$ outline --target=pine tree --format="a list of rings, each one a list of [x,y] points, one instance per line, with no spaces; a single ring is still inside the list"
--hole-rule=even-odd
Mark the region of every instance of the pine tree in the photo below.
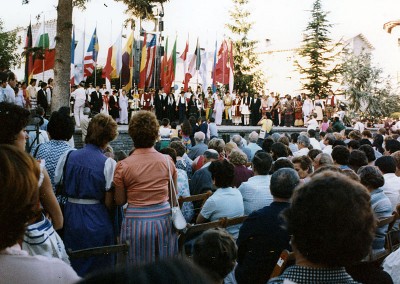
[[[233,9],[230,12],[232,23],[226,25],[232,35],[230,39],[232,40],[234,53],[234,82],[235,84],[234,89],[240,92],[247,91],[251,93],[262,90],[264,85],[263,74],[259,68],[260,62],[256,53],[255,50],[258,41],[249,39],[248,34],[252,27],[253,23],[248,21],[248,17],[250,16],[250,12],[245,7],[249,0],[232,0],[234,5]]]
[[[304,59],[305,63],[301,65],[298,61],[295,62],[301,74],[306,75],[303,79],[303,88],[308,91],[311,96],[319,95],[324,98],[331,88],[331,84],[337,81],[336,77],[340,70],[340,65],[335,63],[337,47],[341,45],[340,43],[333,44],[332,40],[329,36],[330,32],[329,29],[333,26],[328,22],[327,17],[328,13],[323,11],[321,5],[320,0],[315,0],[311,14],[311,19],[304,32],[303,44],[298,54]]]

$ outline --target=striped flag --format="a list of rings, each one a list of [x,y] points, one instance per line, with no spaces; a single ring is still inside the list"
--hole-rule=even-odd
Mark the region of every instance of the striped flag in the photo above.
[[[152,80],[155,63],[156,43],[156,36],[154,35],[152,35],[152,37],[150,41],[146,44],[147,48],[147,52],[146,69],[146,87],[149,87],[151,83]]]
[[[48,49],[50,46],[49,34],[45,32],[45,23],[43,22],[40,26],[36,36],[34,47],[39,47],[43,49]]]
[[[134,42],[133,31],[132,31],[127,41],[123,51],[122,58],[121,80],[121,84],[126,86],[123,88],[128,91],[132,86],[133,68],[133,50]]]
[[[111,73],[111,78],[119,78],[122,67],[122,30],[116,41],[112,47],[113,48],[112,53],[112,57],[111,64],[113,68],[113,70]]]
[[[90,42],[86,53],[84,57],[84,77],[88,77],[88,76],[92,75],[93,71],[94,71],[98,53],[99,49],[98,40],[96,32],[96,27],[95,29]]]
[[[111,45],[108,50],[106,64],[103,69],[102,72],[102,78],[104,78],[106,83],[106,87],[109,91],[111,88],[111,73],[113,70],[113,68],[111,64],[112,58],[113,48]]]
[[[147,50],[146,43],[147,33],[145,33],[144,36],[141,53],[140,71],[138,87],[138,89],[142,89],[144,90],[146,79],[146,66]]]

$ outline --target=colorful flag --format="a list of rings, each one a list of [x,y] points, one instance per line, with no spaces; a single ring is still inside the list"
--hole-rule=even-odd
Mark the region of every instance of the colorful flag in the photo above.
[[[55,57],[55,49],[46,49],[43,54],[43,58],[38,60],[35,60],[32,70],[32,74],[34,75],[39,74],[45,71],[49,70],[54,69]]]
[[[145,33],[142,45],[141,53],[140,72],[139,78],[138,89],[143,89],[144,91],[146,79],[146,66],[147,52],[147,48],[146,41],[147,33]]]
[[[195,51],[196,59],[196,70],[198,71],[200,69],[201,61],[201,54],[200,49],[199,40],[197,37],[196,53]]]
[[[113,51],[113,47],[111,45],[108,50],[106,64],[103,69],[102,72],[102,78],[105,78],[106,83],[106,87],[109,91],[111,88],[111,82],[110,84],[111,78],[111,72],[113,71],[113,67],[111,65],[112,55]]]
[[[99,49],[98,40],[96,32],[96,27],[95,29],[90,42],[86,53],[84,57],[84,77],[87,77],[91,75],[95,69],[96,62],[97,60],[97,56]]]
[[[233,48],[233,44],[231,40],[230,44],[229,57],[229,91],[231,95],[233,93],[234,83],[234,61]]]
[[[198,68],[199,67],[200,68],[201,59],[200,58],[200,51],[199,40],[197,39],[196,49],[194,53],[191,57],[190,59],[188,68],[186,74],[185,72],[184,87],[184,91],[186,91],[188,90],[188,86],[190,79],[194,77],[196,73],[197,69],[197,64],[199,64]]]
[[[25,44],[25,48],[24,46],[25,52],[25,75],[24,79],[27,84],[29,84],[31,72],[32,72],[33,64],[33,56],[31,51],[30,50],[32,47],[33,42],[32,35],[32,31],[31,22],[28,27],[26,39]]]
[[[228,84],[229,82],[229,78],[228,57],[228,46],[226,41],[225,39],[222,43],[218,52],[218,60],[216,64],[215,71],[215,80],[220,83],[224,84]]]
[[[73,85],[74,85],[75,82],[74,81],[75,68],[74,64],[75,50],[76,45],[75,44],[75,28],[73,28],[71,44],[71,53],[70,70],[70,84]]]
[[[123,89],[128,90],[132,87],[133,67],[133,50],[134,40],[133,31],[132,31],[127,41],[123,50],[122,59],[121,80],[121,84],[126,86]]]
[[[112,53],[112,57],[111,64],[113,68],[113,70],[111,73],[111,78],[119,78],[122,66],[122,30],[112,47],[113,49]]]
[[[212,92],[215,93],[217,89],[216,80],[216,71],[215,73],[216,69],[217,47],[217,40],[215,43],[215,48],[213,61],[212,78],[213,79],[212,82]]]
[[[186,42],[185,48],[181,56],[180,57],[183,61],[183,71],[184,79],[186,76],[187,71],[188,73],[189,59],[188,53],[189,47],[189,35],[188,38]]]
[[[156,37],[155,35],[151,35],[152,37],[150,41],[146,44],[147,46],[147,50],[146,69],[146,87],[150,87],[151,82],[152,80],[155,63],[156,43]]]
[[[176,62],[176,44],[177,40],[176,38],[173,47],[173,49],[167,63],[168,67],[168,75],[167,79],[165,83],[166,89],[165,87],[165,92],[168,93],[170,92],[171,86],[175,80]]]
[[[199,75],[202,80],[203,91],[204,90],[208,87],[208,81],[209,75],[207,67],[208,57],[208,53],[203,50],[201,52],[201,63],[199,71]]]
[[[50,46],[50,42],[48,33],[45,30],[45,24],[46,23],[42,22],[36,35],[34,47],[38,47],[44,49],[48,49]]]

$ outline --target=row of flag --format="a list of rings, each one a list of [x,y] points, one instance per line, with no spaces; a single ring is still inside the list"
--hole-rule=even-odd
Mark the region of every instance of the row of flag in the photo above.
[[[198,38],[193,55],[189,53],[189,43],[187,39],[185,48],[180,57],[183,62],[184,79],[182,83],[187,91],[190,80],[198,74],[204,87],[211,84],[215,92],[218,83],[229,85],[229,91],[233,92],[233,81],[234,60],[232,43],[224,39],[217,51],[217,41],[215,45],[211,76],[212,82],[208,82],[210,78],[208,69],[209,53],[200,47]],[[165,50],[161,60],[160,68],[156,78],[154,77],[156,64],[157,40],[156,35],[145,33],[140,54],[139,79],[138,88],[143,89],[151,87],[151,83],[159,77],[162,87],[166,93],[170,93],[171,87],[175,84],[176,66],[177,62],[176,53],[176,38],[172,50],[168,55],[168,38],[166,39]],[[108,48],[106,64],[103,68],[102,75],[106,82],[107,88],[111,87],[111,79],[119,78],[127,90],[133,86],[134,48],[135,43],[132,30],[123,49],[122,47],[122,30],[113,45]],[[49,35],[45,32],[44,23],[40,27],[34,43],[32,39],[32,28],[29,24],[25,45],[26,51],[36,47],[35,52],[26,52],[25,80],[32,76],[54,68],[55,54],[55,44],[50,40]],[[84,50],[84,38],[76,44],[75,32],[73,28],[71,43],[71,67],[70,84],[77,84],[91,75],[96,71],[99,48],[96,28],[93,33],[87,48]]]

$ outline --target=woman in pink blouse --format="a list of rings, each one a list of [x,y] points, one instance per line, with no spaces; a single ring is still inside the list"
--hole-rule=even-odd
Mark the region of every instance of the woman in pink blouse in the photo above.
[[[152,262],[159,259],[175,256],[178,252],[177,241],[177,235],[172,225],[169,198],[169,166],[176,186],[177,172],[171,157],[161,154],[154,149],[154,145],[158,136],[159,126],[155,115],[147,111],[140,111],[132,117],[129,126],[129,134],[133,141],[135,149],[131,155],[117,164],[114,177],[115,191],[115,202],[119,205],[128,204],[121,231],[121,243],[128,241],[130,245],[129,254],[129,262],[135,265]]]

